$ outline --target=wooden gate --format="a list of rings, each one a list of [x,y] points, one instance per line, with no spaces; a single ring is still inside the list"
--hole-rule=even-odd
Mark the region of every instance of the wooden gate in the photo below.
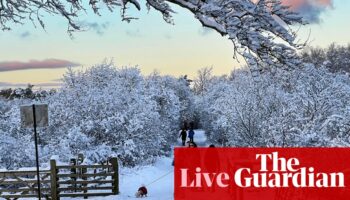
[[[10,171],[0,172],[0,198],[10,199],[27,198],[37,197],[38,195],[37,185],[36,170],[29,171]],[[41,188],[42,198],[50,198],[50,185],[51,181],[50,179],[51,175],[49,170],[40,170]]]
[[[118,163],[116,158],[112,158],[108,164],[102,165],[75,165],[57,166],[55,160],[51,160],[51,191],[53,200],[59,199],[61,197],[84,197],[86,198],[90,196],[102,196],[115,195],[119,193]]]
[[[50,170],[41,170],[40,173],[42,197],[47,199],[58,200],[62,197],[82,197],[86,198],[96,196],[102,196],[115,195],[119,194],[119,184],[118,163],[117,158],[111,158],[106,164],[92,165],[57,165],[55,160],[50,160]],[[31,171],[10,171],[0,172],[0,198],[10,199],[29,198],[38,197],[36,174],[35,170]]]

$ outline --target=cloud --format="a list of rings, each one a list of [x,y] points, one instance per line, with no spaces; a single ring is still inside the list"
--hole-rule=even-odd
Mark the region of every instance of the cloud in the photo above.
[[[28,85],[28,83],[14,83],[4,82],[0,82],[0,88],[26,88]],[[57,88],[62,86],[62,83],[56,82],[49,82],[45,83],[32,84],[30,84],[37,88]]]
[[[304,18],[306,20],[310,23],[319,23],[320,21],[320,17],[321,13],[325,11],[327,8],[331,8],[332,6],[333,1],[331,0],[282,0],[283,4],[286,5],[291,6],[291,9],[301,14]]]
[[[20,34],[20,38],[27,38],[32,35],[31,34],[29,31],[28,31],[26,31]]]
[[[25,70],[32,69],[54,69],[58,68],[75,67],[80,65],[81,64],[65,60],[55,59],[47,59],[41,61],[35,60],[31,60],[27,62],[13,61],[4,62],[0,62],[0,72],[11,71]]]
[[[28,86],[28,84],[18,83],[12,83],[4,82],[0,82],[0,88],[4,88],[19,87],[24,87]]]
[[[109,27],[110,26],[109,22],[100,23],[94,22],[85,22],[82,24],[90,29],[94,30],[98,35],[102,36]]]

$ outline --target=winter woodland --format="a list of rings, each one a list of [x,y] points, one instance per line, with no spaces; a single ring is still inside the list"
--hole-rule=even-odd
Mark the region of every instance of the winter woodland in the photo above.
[[[3,89],[0,94],[0,168],[12,169],[34,165],[35,159],[32,130],[20,128],[20,104],[47,103],[49,107],[50,126],[39,130],[40,162],[45,163],[55,154],[64,162],[79,153],[84,153],[91,163],[100,162],[110,156],[117,156],[123,166],[133,166],[155,162],[158,157],[170,155],[179,130],[184,120],[193,120],[198,126],[206,131],[208,142],[219,146],[260,147],[317,146],[350,146],[350,80],[349,76],[350,56],[350,48],[333,45],[327,49],[312,48],[301,53],[299,50],[305,45],[296,43],[296,34],[292,28],[305,23],[302,18],[279,1],[223,0],[146,0],[146,7],[160,12],[166,22],[172,23],[173,5],[178,5],[191,12],[196,20],[206,27],[210,28],[227,37],[233,44],[234,55],[239,54],[244,58],[246,66],[225,76],[213,76],[210,68],[202,68],[192,82],[185,76],[177,78],[170,76],[162,76],[156,73],[146,76],[141,74],[139,69],[134,67],[119,67],[112,63],[102,63],[83,70],[68,69],[62,80],[62,87],[56,90],[34,90],[30,84],[27,89]],[[80,14],[90,8],[98,15],[102,5],[113,12],[117,7],[121,8],[122,19],[128,21],[135,19],[128,15],[127,8],[132,5],[141,10],[139,0],[90,0],[88,6],[81,1],[47,0],[43,1],[29,0],[21,0],[17,1],[3,0],[0,6],[0,29],[9,30],[11,25],[23,23],[29,19],[45,28],[43,13],[61,16],[68,21],[68,33],[83,29],[78,22]]]
[[[171,147],[178,137],[178,131],[184,120],[195,120],[199,127],[207,131],[208,142],[221,146],[257,147],[342,146],[350,146],[350,79],[348,74],[326,57],[324,63],[306,63],[294,70],[275,69],[253,77],[248,67],[237,70],[226,76],[213,76],[210,68],[202,68],[193,82],[184,77],[177,78],[169,76],[162,76],[156,73],[144,77],[136,67],[117,67],[112,63],[103,63],[84,70],[76,70],[68,69],[62,80],[63,84],[61,89],[48,91],[41,90],[33,91],[31,86],[25,89],[1,90],[0,107],[0,167],[10,169],[29,166],[34,166],[35,157],[32,130],[20,128],[19,106],[23,104],[38,103],[49,103],[50,126],[39,130],[40,136],[40,158],[43,163],[48,161],[52,155],[58,155],[62,161],[67,161],[73,156],[81,152],[85,154],[91,163],[99,162],[110,156],[118,156],[123,166],[132,166],[154,162],[157,157],[171,155]],[[305,52],[304,59],[320,61],[314,58],[315,55]]]

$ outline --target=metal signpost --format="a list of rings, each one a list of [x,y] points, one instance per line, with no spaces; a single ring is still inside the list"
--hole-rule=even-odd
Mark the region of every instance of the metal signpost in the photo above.
[[[27,128],[34,128],[34,136],[35,144],[36,160],[37,176],[38,188],[38,196],[39,200],[41,200],[41,190],[39,164],[38,142],[37,126],[38,127],[44,127],[48,126],[48,105],[46,104],[37,104],[39,105],[32,104],[34,105],[26,106],[21,106],[20,110],[21,112],[21,121],[22,127]]]

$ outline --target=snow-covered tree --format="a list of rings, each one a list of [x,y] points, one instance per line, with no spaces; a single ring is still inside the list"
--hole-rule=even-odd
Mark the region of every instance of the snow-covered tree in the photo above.
[[[172,23],[173,6],[177,5],[191,12],[198,21],[205,27],[215,30],[223,36],[227,36],[233,43],[235,55],[239,52],[247,61],[252,70],[263,70],[272,66],[277,67],[294,67],[300,63],[295,51],[300,47],[295,41],[295,34],[289,26],[303,23],[302,18],[281,3],[281,0],[207,0],[145,0],[148,9],[152,8],[160,12],[166,22]],[[104,6],[113,11],[120,6],[123,20],[129,21],[135,18],[127,15],[127,11],[129,4],[134,6],[139,10],[141,9],[140,0],[90,0],[88,3],[83,1],[53,0],[46,0],[42,1],[32,0],[2,0],[0,4],[0,27],[4,30],[10,29],[10,24],[15,23],[23,23],[28,19],[34,21],[38,21],[41,26],[45,26],[43,17],[46,13],[61,16],[68,21],[68,31],[70,32],[83,29],[79,22],[79,18],[83,12],[90,7],[96,14],[99,14],[100,8]]]
[[[61,91],[51,97],[49,101],[51,107],[52,133],[60,137],[53,141],[65,140],[69,142],[70,152],[75,153],[82,151],[87,152],[102,147],[101,151],[107,152],[102,155],[110,155],[113,152],[119,155],[125,164],[132,165],[139,162],[139,159],[147,155],[148,158],[166,154],[170,149],[168,142],[169,137],[164,137],[168,134],[174,136],[172,133],[165,134],[162,129],[163,122],[160,117],[161,113],[157,112],[157,102],[152,97],[148,91],[145,81],[137,68],[130,68],[116,69],[112,64],[102,64],[85,71],[77,72],[69,71],[64,79],[64,85]],[[171,130],[165,128],[164,132],[171,131]],[[106,159],[101,155],[98,159]],[[66,124],[62,128],[62,123]],[[177,98],[175,95],[171,98]]]
[[[350,106],[347,100],[350,94],[350,80],[348,76],[338,73],[332,73],[324,68],[316,68],[312,65],[305,65],[302,69],[289,71],[278,70],[273,73],[266,73],[258,77],[252,77],[249,72],[242,71],[234,72],[230,77],[214,80],[205,94],[197,98],[198,111],[200,109],[201,124],[207,131],[210,140],[224,146],[331,146],[349,146],[350,126],[349,110]]]
[[[15,100],[9,101],[0,99],[0,133],[1,137],[0,142],[0,168],[4,167],[7,168],[16,168],[26,166],[33,166],[35,158],[34,149],[34,144],[32,135],[30,131],[20,127],[19,110],[19,105],[20,105],[26,102]]]
[[[152,97],[157,103],[158,107],[158,111],[161,115],[162,120],[168,119],[169,124],[165,126],[171,129],[171,130],[178,129],[183,121],[192,119],[194,111],[193,101],[194,97],[193,93],[192,93],[187,81],[184,77],[176,78],[169,76],[161,76],[155,73],[147,77],[147,84],[151,92]]]
[[[54,93],[48,93],[35,99],[21,98],[10,100],[0,100],[0,132],[7,140],[0,140],[0,167],[10,168],[28,166],[34,166],[33,152],[34,148],[32,131],[20,127],[19,106],[23,104],[43,102],[49,104],[49,113],[50,123],[49,127],[39,130],[40,139],[39,141],[40,155],[42,163],[47,162],[52,155],[58,155],[62,161],[66,161],[80,153],[84,153],[86,157],[92,163],[104,160],[113,155],[118,156],[122,164],[130,166],[153,161],[156,157],[170,154],[172,144],[176,141],[180,124],[183,119],[190,116],[192,111],[193,95],[185,79],[159,75],[143,76],[137,68],[117,68],[111,63],[104,63],[92,67],[86,70],[76,71],[69,69],[64,76],[62,88]],[[42,90],[36,93],[44,94]]]
[[[326,67],[304,64],[301,68],[287,71],[279,69],[253,76],[248,68],[237,70],[226,76],[205,78],[205,87],[198,96],[193,93],[185,77],[177,78],[155,74],[143,77],[138,68],[119,68],[110,63],[105,63],[80,71],[68,70],[63,79],[64,84],[60,90],[52,93],[34,92],[34,99],[21,95],[17,99],[0,98],[0,133],[2,137],[0,141],[0,168],[14,168],[34,165],[34,147],[32,130],[20,128],[19,105],[44,102],[49,104],[50,127],[39,130],[40,139],[39,144],[41,163],[47,162],[52,155],[59,155],[61,159],[66,161],[79,153],[84,153],[90,162],[98,162],[112,155],[118,156],[123,164],[130,166],[152,161],[159,156],[168,155],[178,135],[178,130],[184,120],[192,120],[198,117],[200,126],[205,129],[210,142],[223,146],[252,146],[256,147],[267,146],[350,146],[350,76],[341,72],[330,72]]]
[[[306,48],[302,53],[302,57],[304,62],[311,63],[315,65],[316,66],[323,66],[327,67],[330,71],[335,72],[345,72],[349,73],[350,71],[350,44],[346,46],[341,46],[334,43],[329,46],[329,47],[325,48],[313,47]]]
[[[199,70],[198,70],[197,74],[197,78],[194,82],[193,89],[194,93],[198,95],[202,95],[203,93],[207,91],[209,85],[212,78],[213,78],[213,74],[212,73],[213,67],[206,67]]]

